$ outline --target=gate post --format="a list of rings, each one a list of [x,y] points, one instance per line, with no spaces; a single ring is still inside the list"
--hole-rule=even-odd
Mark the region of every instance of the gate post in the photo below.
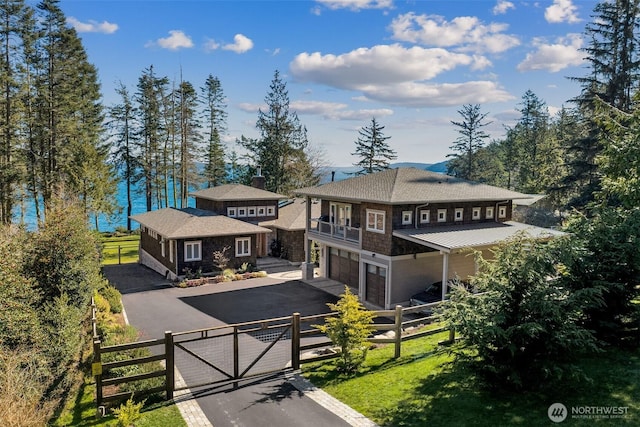
[[[395,349],[394,358],[399,358],[401,354],[402,334],[402,305],[396,305],[395,310]]]
[[[301,313],[297,312],[292,314],[291,337],[291,347],[292,355],[291,353],[292,367],[295,371],[300,369],[300,314]]]
[[[171,331],[165,331],[164,343],[165,345],[165,376],[166,400],[172,400],[175,387],[175,360],[174,353],[173,336]]]
[[[102,382],[102,372],[101,355],[100,351],[101,343],[100,339],[96,338],[93,341],[93,350],[92,373],[95,377],[96,385],[96,401],[97,413],[100,417],[100,407],[102,404],[103,397]]]
[[[233,350],[234,372],[234,379],[238,379],[239,377],[239,350],[238,331],[238,327],[234,325],[233,330]]]

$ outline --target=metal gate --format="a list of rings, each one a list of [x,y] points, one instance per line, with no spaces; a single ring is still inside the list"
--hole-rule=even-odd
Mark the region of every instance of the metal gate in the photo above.
[[[176,380],[175,391],[231,381],[258,375],[284,370],[288,368],[298,369],[299,340],[291,338],[299,335],[299,315],[296,315],[260,321],[248,322],[177,333],[173,333],[174,364],[184,381]]]

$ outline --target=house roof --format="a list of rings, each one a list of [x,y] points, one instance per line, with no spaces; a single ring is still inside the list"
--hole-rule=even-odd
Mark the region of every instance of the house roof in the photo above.
[[[559,231],[511,221],[501,223],[490,222],[492,223],[471,224],[414,229],[400,229],[393,232],[394,236],[446,252],[457,249],[491,246],[522,233],[526,236],[533,238],[555,237],[566,234]]]
[[[289,201],[289,203],[282,205],[278,210],[278,219],[261,222],[259,224],[260,226],[277,228],[289,231],[304,230],[306,227],[307,218],[306,207],[306,200],[302,198],[297,198]],[[320,204],[314,202],[311,206],[311,218],[316,218],[320,216],[321,209]]]
[[[386,204],[409,204],[459,202],[472,201],[497,201],[517,199],[526,199],[531,196],[520,193],[484,184],[464,180],[434,172],[413,168],[397,168],[328,183],[315,187],[309,187],[297,190],[296,193],[317,198],[357,202],[374,202]]]
[[[176,209],[171,207],[132,216],[131,219],[169,239],[183,239],[245,234],[266,233],[271,232],[271,230],[243,221],[216,214],[209,211],[193,208]]]
[[[197,197],[210,200],[221,201],[252,200],[271,200],[286,199],[286,196],[257,188],[240,184],[225,184],[222,185],[200,190],[190,193],[191,196]]]

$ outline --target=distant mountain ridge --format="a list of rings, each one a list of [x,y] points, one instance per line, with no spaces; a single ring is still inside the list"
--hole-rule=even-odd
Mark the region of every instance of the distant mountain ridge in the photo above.
[[[446,173],[448,161],[442,161],[442,162],[430,164],[431,163],[402,162],[389,164],[391,168],[400,168],[411,167],[439,173]],[[321,181],[321,183],[331,182],[332,178],[332,172],[335,172],[333,180],[338,181],[353,177],[354,173],[359,169],[354,166],[347,166],[345,167],[330,167],[326,168],[327,172]]]

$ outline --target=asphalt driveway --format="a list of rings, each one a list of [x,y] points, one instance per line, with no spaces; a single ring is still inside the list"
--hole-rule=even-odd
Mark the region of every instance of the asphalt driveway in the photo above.
[[[266,277],[183,289],[171,287],[163,277],[137,264],[120,265],[104,269],[105,276],[123,293],[123,303],[129,321],[141,334],[140,339],[160,338],[167,331],[178,332],[275,317],[288,316],[295,312],[308,315],[328,312],[327,302],[336,302],[336,297],[297,280],[285,280]],[[221,386],[203,387],[192,391],[201,408],[215,427],[270,426],[349,426],[345,421],[295,389],[282,374],[270,374]]]

